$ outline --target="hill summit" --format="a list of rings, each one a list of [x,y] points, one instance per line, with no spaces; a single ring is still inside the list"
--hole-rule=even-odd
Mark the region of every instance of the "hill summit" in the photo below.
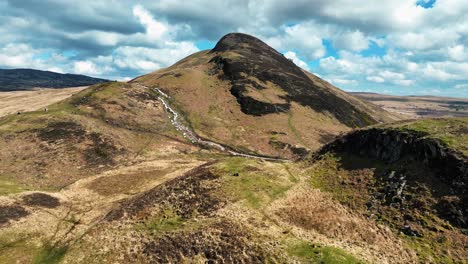
[[[232,33],[223,36],[213,49],[196,53],[178,62],[172,66],[138,78],[133,81],[152,87],[158,87],[173,97],[183,112],[187,113],[187,120],[198,134],[211,140],[227,143],[233,147],[250,151],[255,151],[268,155],[280,155],[291,156],[298,148],[315,149],[335,136],[350,129],[392,120],[392,116],[378,107],[360,100],[342,91],[325,81],[295,65],[292,61],[259,39],[249,35],[238,33]]]

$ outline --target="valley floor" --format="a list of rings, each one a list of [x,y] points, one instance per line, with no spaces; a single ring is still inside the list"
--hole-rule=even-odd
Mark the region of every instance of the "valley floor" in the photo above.
[[[87,88],[87,86],[79,87],[58,89],[38,88],[33,90],[23,91],[12,91],[0,92],[0,117],[3,116],[19,112],[35,111],[45,107],[49,105],[60,101],[78,92]]]
[[[431,96],[396,96],[373,93],[356,92],[352,94],[360,98],[371,102],[392,113],[400,114],[402,119],[426,118],[443,117],[468,117],[468,98],[455,98]]]

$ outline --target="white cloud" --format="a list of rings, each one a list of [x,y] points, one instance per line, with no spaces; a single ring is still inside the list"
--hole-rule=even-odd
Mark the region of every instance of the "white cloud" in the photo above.
[[[448,54],[451,59],[457,61],[461,61],[468,60],[468,50],[464,48],[466,47],[463,45],[459,44],[448,48]]]
[[[197,47],[193,43],[187,42],[168,42],[166,48],[157,49],[140,47],[123,46],[116,49],[113,56],[114,56],[115,63],[118,67],[136,69],[143,72],[147,72],[156,70],[162,67],[168,66],[174,63],[178,60],[193,53],[198,51]]]
[[[433,66],[435,65],[429,64],[422,70],[423,74],[428,78],[433,79],[444,81],[454,78],[454,75],[451,74],[446,72],[446,71],[436,67]]]
[[[330,81],[332,84],[339,85],[356,85],[359,83],[355,80],[344,79],[340,79],[336,78],[338,79],[330,79]]]
[[[168,26],[158,21],[156,21],[148,11],[140,5],[136,5],[133,9],[133,14],[136,18],[137,17],[141,24],[145,26],[147,35],[152,39],[156,40],[161,38],[168,30]]]
[[[276,0],[253,1],[249,0],[225,1],[194,0],[189,2],[180,0],[140,1],[136,5],[131,1],[94,1],[82,6],[73,2],[44,0],[39,3],[24,3],[20,1],[0,2],[0,67],[29,67],[45,69],[98,74],[102,76],[133,76],[167,66],[187,55],[198,50],[194,43],[199,40],[215,41],[228,32],[239,31],[255,35],[282,52],[286,52],[295,63],[304,68],[308,68],[307,62],[320,63],[316,70],[324,77],[338,84],[349,85],[353,82],[374,87],[405,86],[405,90],[443,88],[451,89],[468,81],[468,2],[457,0],[437,0],[431,9],[416,5],[416,0],[400,0],[386,1],[356,0],[316,1],[294,0],[287,2]],[[59,56],[64,50],[76,52],[76,56]],[[328,47],[328,41],[333,44],[337,54]],[[62,11],[51,13],[52,9]]]
[[[464,84],[458,84],[453,87],[456,89],[468,89],[468,83]]]
[[[297,57],[296,53],[292,52],[293,51],[289,51],[284,54],[284,56],[289,59],[290,59],[298,66],[308,71],[310,71],[310,70],[306,62],[303,61]]]
[[[78,62],[74,62],[74,64],[73,68],[74,72],[78,74],[91,75],[99,75],[100,72],[99,71],[97,67],[93,62],[89,61],[76,61]]]
[[[282,34],[281,35],[268,38],[265,38],[266,43],[270,45],[276,49],[283,50],[290,50],[292,49],[297,50],[300,55],[310,60],[320,58],[324,56],[326,52],[326,49],[323,45],[322,40],[323,36],[327,34],[326,29],[312,23],[305,23],[287,27],[283,27],[281,30]]]
[[[410,86],[414,84],[414,81],[413,80],[401,79],[397,79],[393,81],[394,84],[402,86]]]
[[[387,79],[404,79],[405,77],[405,75],[401,73],[394,72],[387,70],[385,70],[381,72],[380,71],[379,75],[384,78]]]
[[[370,76],[366,77],[366,80],[377,83],[381,83],[385,82],[385,79],[379,76]]]
[[[335,39],[333,43],[336,48],[341,49],[353,51],[360,51],[364,50],[368,48],[368,40],[361,31],[355,31],[354,32],[350,32],[344,33],[335,38]]]

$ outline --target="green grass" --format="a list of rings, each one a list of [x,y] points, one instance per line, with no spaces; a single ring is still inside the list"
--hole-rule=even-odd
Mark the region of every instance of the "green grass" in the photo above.
[[[468,155],[468,147],[466,143],[468,140],[468,118],[446,118],[442,119],[423,119],[415,121],[408,122],[401,124],[396,124],[384,125],[384,127],[390,127],[401,130],[411,130],[421,132],[428,134],[427,137],[435,138],[439,139],[452,148],[460,151],[466,155]]]
[[[225,193],[235,199],[240,199],[245,201],[251,208],[259,209],[270,202],[281,197],[293,184],[289,175],[278,175],[277,172],[269,172],[260,167],[261,165],[254,161],[245,158],[237,157],[225,159],[225,161],[219,164],[225,175],[223,186]]]
[[[343,250],[335,247],[316,245],[302,240],[298,240],[289,243],[286,250],[289,256],[297,258],[308,263],[315,263],[338,264],[350,264],[365,263],[361,261]]]
[[[53,264],[60,263],[63,258],[67,252],[68,251],[68,247],[67,246],[55,247],[49,244],[45,244],[35,257],[33,263],[36,264]]]
[[[295,127],[293,123],[293,115],[291,111],[289,111],[288,114],[288,125],[290,129],[294,136],[299,142],[301,144],[305,147],[309,147],[308,146],[304,141],[299,132]]]
[[[309,181],[312,187],[331,193],[338,201],[346,203],[353,199],[353,190],[350,190],[341,184],[342,178],[344,172],[339,169],[339,159],[335,156],[331,154],[326,154],[319,162],[315,164],[309,169],[308,173],[310,177]]]
[[[155,231],[156,233],[167,232],[173,231],[178,229],[182,226],[184,225],[185,221],[170,208],[167,208],[161,212],[155,217],[151,219],[145,224],[145,228],[152,231]]]
[[[0,176],[0,196],[3,195],[5,195],[17,193],[28,190],[26,187],[4,178],[3,176]]]
[[[36,254],[38,249],[29,243],[34,236],[39,234],[34,234],[18,233],[9,231],[11,232],[2,232],[2,235],[0,237],[0,263],[31,263],[33,258]]]
[[[435,242],[435,238],[428,238],[422,237],[424,238],[404,236],[404,240],[407,246],[408,247],[416,251],[418,255],[419,259],[421,263],[444,263],[448,264],[455,263],[450,257],[445,254],[440,253],[439,249],[441,248],[440,242]],[[448,245],[445,246],[449,247]]]

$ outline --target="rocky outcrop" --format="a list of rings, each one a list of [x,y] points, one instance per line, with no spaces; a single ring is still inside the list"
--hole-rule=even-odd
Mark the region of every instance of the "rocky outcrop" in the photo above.
[[[389,164],[399,162],[405,160],[409,162],[414,161],[420,162],[429,168],[440,181],[449,186],[450,190],[440,200],[436,209],[439,215],[455,225],[466,229],[468,222],[468,199],[467,194],[468,172],[468,161],[467,157],[450,148],[440,140],[427,137],[428,135],[424,133],[410,130],[404,131],[396,129],[370,128],[372,129],[360,130],[348,134],[326,145],[314,155],[313,159],[317,158],[324,154],[329,152],[342,153],[346,153],[363,157],[379,160]],[[388,181],[391,183],[388,188],[387,196],[394,200],[405,186],[407,184],[405,176],[389,174]]]
[[[287,112],[290,107],[290,103],[280,104],[276,104],[259,101],[251,97],[244,95],[245,91],[246,92],[244,87],[239,85],[233,85],[230,90],[231,94],[235,96],[240,106],[243,113],[252,115],[259,116],[267,114],[282,112]]]

